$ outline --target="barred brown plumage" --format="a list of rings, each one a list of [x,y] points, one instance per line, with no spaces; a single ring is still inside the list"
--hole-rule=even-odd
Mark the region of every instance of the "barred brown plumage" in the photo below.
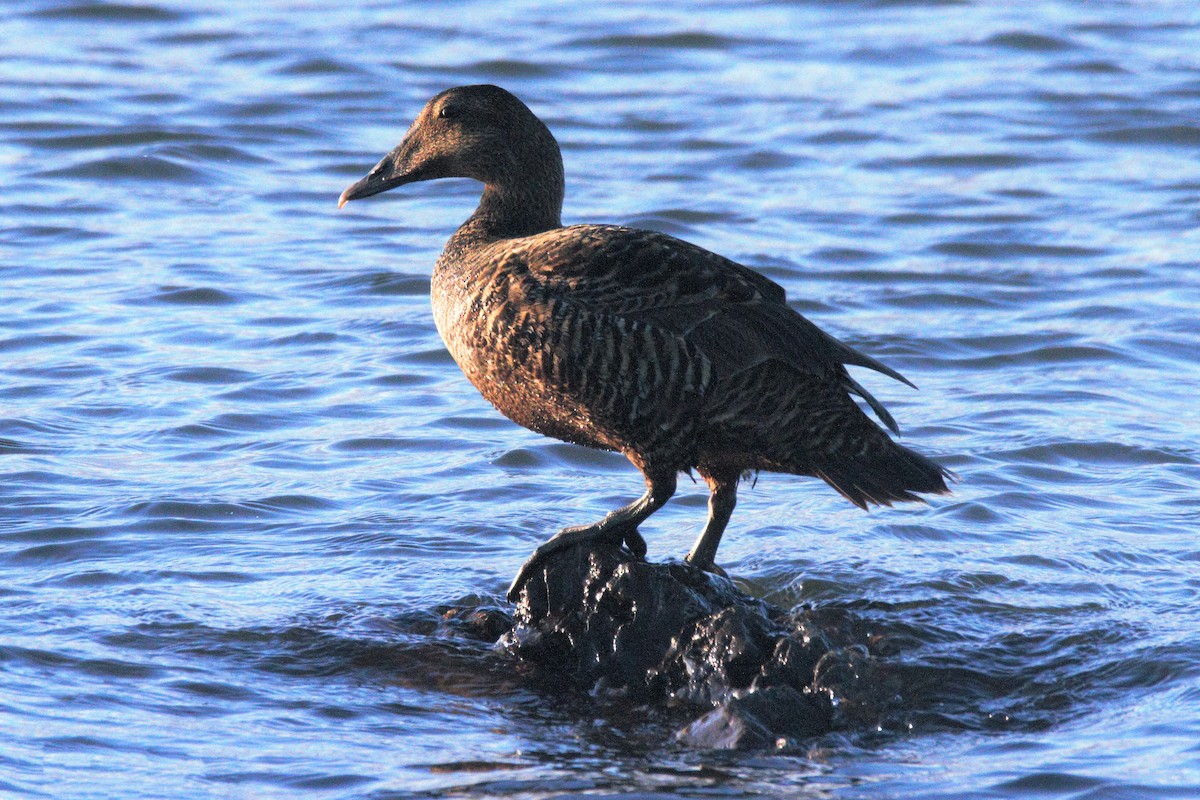
[[[501,88],[484,85],[449,89],[430,99],[402,141],[368,175],[345,190],[338,205],[412,182],[447,177],[470,177],[485,184],[478,208],[449,240],[433,271],[432,301],[436,325],[452,356],[479,391],[510,419],[537,432],[577,444],[622,452],[643,473],[647,488],[642,497],[593,524],[564,529],[538,548],[513,581],[511,599],[548,554],[571,545],[607,537],[644,556],[646,544],[636,528],[674,494],[678,472],[696,470],[711,488],[708,522],[687,561],[714,572],[716,551],[735,504],[737,482],[748,473],[763,470],[820,477],[859,507],[920,499],[919,493],[946,493],[948,472],[927,458],[897,444],[858,407],[850,395],[860,396],[890,429],[899,431],[889,412],[847,372],[846,364],[866,367],[912,385],[898,373],[831,337],[787,305],[784,290],[765,276],[714,253],[662,233],[605,225],[560,225],[564,180],[560,150],[550,131],[520,100]]]

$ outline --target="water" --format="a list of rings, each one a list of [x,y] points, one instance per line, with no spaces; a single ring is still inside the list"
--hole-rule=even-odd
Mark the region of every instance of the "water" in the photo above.
[[[1191,2],[939,2],[635,4],[157,2],[13,0],[0,20],[0,402],[0,795],[16,797],[915,797],[1180,798],[1200,795],[1200,405],[1200,256],[1200,15]],[[472,208],[479,188],[464,180],[415,185],[336,211],[337,194],[395,144],[426,98],[449,85],[489,81],[511,88],[548,122],[563,145],[569,185],[565,218],[664,229],[758,268],[785,286],[801,312],[917,381],[919,393],[875,375],[861,377],[898,417],[908,442],[961,475],[953,497],[864,515],[816,481],[767,474],[743,494],[720,559],[756,595],[848,621],[896,687],[892,703],[850,715],[839,733],[778,754],[699,754],[674,745],[662,712],[545,693],[523,681],[501,659],[438,623],[442,606],[495,604],[526,553],[559,525],[594,519],[640,492],[640,479],[622,458],[549,441],[507,423],[478,397],[440,347],[428,308],[429,271],[443,241]],[[683,555],[703,520],[704,492],[687,485],[644,529],[654,558]]]

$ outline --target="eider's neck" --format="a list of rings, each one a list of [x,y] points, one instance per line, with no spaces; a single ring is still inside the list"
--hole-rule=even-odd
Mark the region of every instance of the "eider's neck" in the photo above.
[[[459,233],[490,240],[524,237],[561,227],[561,212],[565,189],[561,156],[556,145],[552,147],[531,148],[532,152],[524,153],[487,181],[478,207],[469,219],[461,226]]]

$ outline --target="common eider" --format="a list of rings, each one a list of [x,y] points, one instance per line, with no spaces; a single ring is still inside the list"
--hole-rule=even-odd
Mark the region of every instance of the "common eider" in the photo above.
[[[564,177],[560,148],[548,128],[515,95],[489,84],[443,90],[425,105],[399,145],[341,195],[338,206],[413,182],[452,177],[473,178],[485,186],[477,209],[451,236],[433,270],[431,295],[436,326],[454,360],[484,397],[512,421],[542,434],[589,447],[621,452],[642,472],[647,490],[640,498],[591,524],[564,528],[535,550],[509,587],[510,600],[553,551],[603,538],[624,545],[640,558],[647,550],[637,527],[674,495],[678,473],[696,470],[711,489],[707,522],[686,559],[693,565],[720,574],[714,558],[735,504],[739,479],[760,470],[819,477],[860,508],[921,499],[919,493],[945,493],[950,473],[929,459],[894,442],[850,397],[861,397],[887,427],[899,433],[891,414],[847,372],[846,365],[866,367],[912,386],[901,374],[830,336],[788,305],[784,290],[769,278],[719,255],[663,233],[599,224],[561,225]]]

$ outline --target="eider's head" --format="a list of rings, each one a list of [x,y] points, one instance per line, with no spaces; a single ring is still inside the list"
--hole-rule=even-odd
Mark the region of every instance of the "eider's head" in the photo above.
[[[474,178],[490,186],[533,179],[538,171],[556,171],[561,184],[562,168],[558,146],[549,130],[520,100],[506,90],[490,85],[475,85],[449,89],[433,97],[420,112],[400,144],[383,158],[365,177],[348,187],[339,198],[339,208],[349,201],[374,195],[408,183],[450,177]]]

